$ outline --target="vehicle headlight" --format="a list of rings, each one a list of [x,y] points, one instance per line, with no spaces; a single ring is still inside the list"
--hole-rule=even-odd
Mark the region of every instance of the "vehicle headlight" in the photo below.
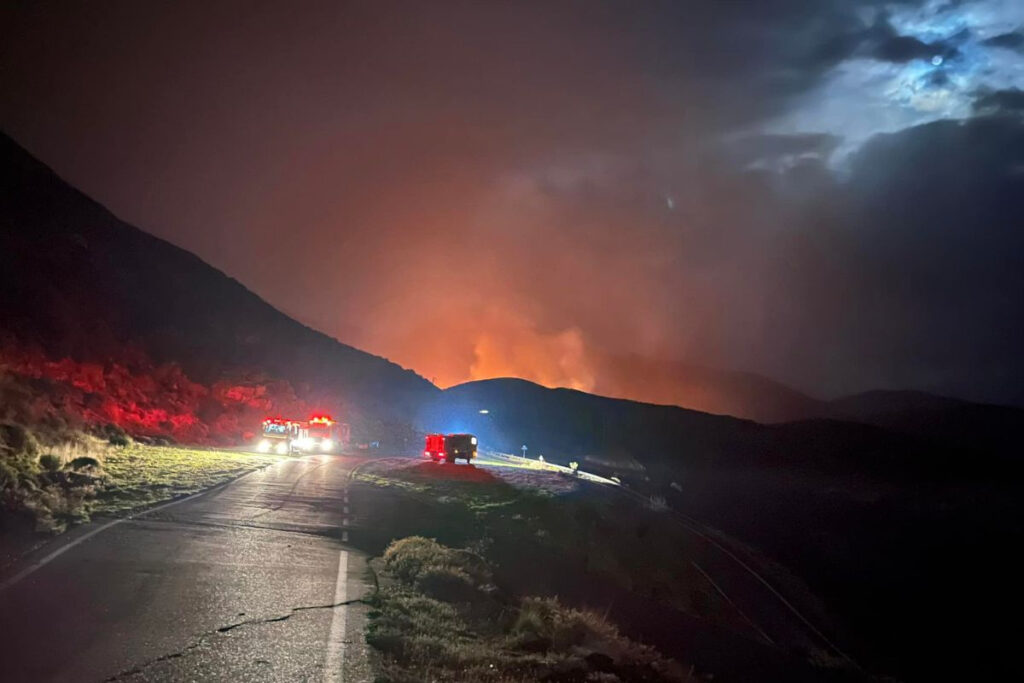
[[[271,445],[268,439],[262,439],[257,446],[257,451],[264,453],[269,452]]]
[[[284,455],[288,453],[288,447],[287,443],[282,442],[277,445],[275,450],[279,455]]]
[[[334,444],[332,440],[324,438],[321,442],[321,446],[322,450],[327,451],[333,450]]]

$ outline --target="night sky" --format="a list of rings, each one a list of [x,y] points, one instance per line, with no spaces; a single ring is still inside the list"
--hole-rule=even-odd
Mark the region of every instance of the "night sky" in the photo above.
[[[1024,1],[855,2],[848,0],[707,0],[700,2],[78,3],[8,2],[0,11],[0,126],[39,158],[129,222],[198,254],[292,316],[355,346],[390,358],[443,385],[500,374],[642,399],[644,390],[610,369],[627,354],[761,373],[823,398],[873,388],[916,388],[982,400],[1024,403]]]

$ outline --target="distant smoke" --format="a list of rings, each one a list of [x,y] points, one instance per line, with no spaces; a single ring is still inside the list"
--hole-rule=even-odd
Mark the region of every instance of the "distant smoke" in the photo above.
[[[582,331],[575,327],[549,333],[540,332],[526,320],[510,317],[500,328],[490,327],[478,334],[473,347],[474,359],[469,372],[472,380],[500,377],[520,377],[548,386],[557,386],[589,391],[595,387],[595,374],[587,355]]]

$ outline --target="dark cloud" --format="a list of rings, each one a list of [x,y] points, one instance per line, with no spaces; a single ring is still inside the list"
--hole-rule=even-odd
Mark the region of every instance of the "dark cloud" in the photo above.
[[[929,60],[936,56],[949,59],[960,55],[956,45],[969,37],[969,32],[965,29],[943,41],[927,42],[917,37],[899,34],[892,25],[888,16],[882,13],[877,19],[873,26],[864,30],[860,35],[861,40],[858,51],[879,60],[897,63],[903,63],[915,60]]]
[[[941,51],[931,44],[923,42],[919,39],[909,36],[892,36],[877,43],[872,50],[871,54],[881,60],[895,62],[905,62],[915,59],[930,59]]]
[[[837,281],[819,281],[813,289],[821,317],[834,337],[825,344],[854,375],[869,376],[878,384],[921,386],[1004,401],[1023,401],[1024,368],[1018,357],[1024,341],[1024,231],[1020,230],[1020,198],[1024,192],[1024,177],[1013,170],[1024,161],[1024,125],[1013,119],[979,119],[966,122],[942,121],[875,138],[853,159],[850,179],[841,184],[843,215],[827,229],[831,255],[821,255],[835,262]]]
[[[1018,31],[1001,34],[982,41],[983,45],[1008,49],[1019,51],[1024,51],[1024,33]]]
[[[1024,91],[1017,89],[1008,89],[984,93],[978,96],[973,103],[974,111],[985,113],[1020,112],[1024,112]]]

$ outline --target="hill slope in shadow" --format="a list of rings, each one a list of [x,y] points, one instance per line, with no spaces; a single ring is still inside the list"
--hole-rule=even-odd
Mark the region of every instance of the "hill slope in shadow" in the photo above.
[[[299,394],[332,396],[334,401],[374,419],[400,418],[438,390],[425,379],[389,361],[345,345],[289,318],[240,284],[192,254],[129,225],[68,184],[6,136],[0,135],[0,302],[3,344],[42,351],[51,358],[104,363],[122,362],[133,353],[143,355],[154,364],[177,363],[192,380],[209,385],[226,376],[256,375],[289,381]]]
[[[1019,452],[1006,449],[1005,440],[970,439],[971,431],[991,419],[1009,429],[1016,410],[922,397],[863,397],[840,404],[845,420],[824,417],[771,425],[684,409],[601,397],[565,389],[550,389],[515,378],[472,382],[447,389],[420,415],[420,425],[438,430],[475,432],[484,446],[515,454],[525,444],[529,455],[565,464],[575,459],[585,470],[617,475],[633,489],[667,500],[672,507],[718,528],[786,566],[807,582],[848,629],[845,641],[868,668],[910,681],[966,678],[981,669],[1006,678],[1019,669],[1008,630],[971,628],[992,618],[992,609],[1015,583],[1009,539],[1019,537],[1023,488]],[[916,432],[906,418],[909,400],[911,408],[935,415],[964,410],[982,415],[971,426],[953,422],[949,428],[963,429],[961,442],[941,438],[942,418]]]

